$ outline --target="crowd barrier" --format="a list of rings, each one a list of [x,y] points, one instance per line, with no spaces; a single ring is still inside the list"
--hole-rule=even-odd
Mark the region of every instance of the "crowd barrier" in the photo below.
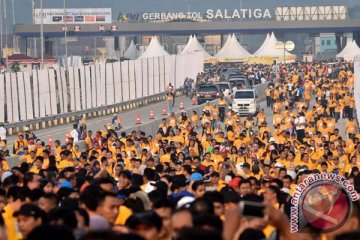
[[[86,65],[78,68],[72,67],[66,69],[54,66],[54,69],[38,70],[33,70],[32,74],[25,72],[10,73],[0,74],[0,122],[5,122],[10,135],[22,130],[21,127],[28,126],[32,129],[38,129],[60,124],[67,123],[84,114],[90,117],[114,113],[127,109],[134,108],[147,103],[163,100],[166,87],[170,82],[176,89],[181,87],[186,77],[195,79],[198,73],[203,71],[203,56],[201,52],[184,55],[173,55],[111,63],[97,62],[92,65]]]
[[[163,117],[161,117],[153,120],[144,124],[142,124],[125,128],[117,132],[118,136],[120,136],[122,131],[123,132],[130,133],[133,131],[142,131],[146,133],[147,135],[150,134],[155,135],[158,130]],[[258,92],[259,97],[259,101],[261,101],[265,100],[266,96],[265,95],[265,90],[268,85],[268,83],[264,83],[255,86]],[[185,109],[185,112],[186,110],[188,116],[191,116],[192,112],[196,111],[199,116],[201,115],[204,105],[203,103],[202,105],[198,105]],[[11,168],[18,165],[18,157],[10,157],[12,158],[7,158],[8,163],[10,167]],[[85,140],[81,140],[75,143],[80,146],[79,147],[80,151],[82,151],[86,150]],[[177,117],[180,112],[180,111],[176,113]],[[215,101],[212,102],[216,102],[216,99]]]

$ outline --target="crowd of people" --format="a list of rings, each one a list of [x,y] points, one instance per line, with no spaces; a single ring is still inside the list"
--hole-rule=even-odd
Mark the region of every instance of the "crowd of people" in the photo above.
[[[5,153],[1,150],[0,227],[0,239],[15,240],[23,239],[32,240],[50,239],[69,240],[76,239],[89,240],[132,239],[161,240],[176,239],[180,240],[217,239],[231,240],[284,239],[358,239],[360,235],[360,202],[354,202],[348,222],[329,233],[324,233],[307,225],[304,232],[290,233],[290,205],[295,189],[307,175],[323,172],[332,172],[348,179],[360,193],[360,136],[357,121],[354,117],[354,86],[353,65],[345,63],[329,64],[320,62],[309,64],[299,62],[280,66],[277,79],[268,83],[265,93],[267,108],[274,112],[271,121],[262,108],[256,116],[241,116],[231,110],[226,99],[219,99],[217,104],[205,103],[201,116],[194,113],[190,116],[183,112],[177,116],[170,111],[170,116],[163,119],[156,134],[139,131],[127,132],[115,131],[122,127],[116,115],[112,124],[116,126],[103,129],[87,129],[81,121],[83,136],[77,138],[71,134],[65,143],[55,139],[54,146],[47,145],[32,133],[19,133],[12,150],[19,158],[18,166],[9,169]],[[168,109],[172,109],[174,90],[168,87]],[[245,211],[245,204],[260,206],[261,212]],[[86,149],[81,149],[77,142],[81,138],[85,139]],[[340,127],[340,122],[345,122],[344,131]]]

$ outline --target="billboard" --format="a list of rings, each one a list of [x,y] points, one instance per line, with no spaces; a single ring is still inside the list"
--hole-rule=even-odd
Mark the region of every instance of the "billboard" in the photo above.
[[[295,7],[291,7],[285,6],[287,7],[275,7],[275,17],[277,21],[285,21],[314,20],[343,20],[348,19],[348,11],[346,6],[309,6]]]
[[[74,23],[75,24],[92,24],[97,23],[101,24],[108,23],[112,23],[112,13],[111,8],[92,8],[70,9],[66,9],[66,15],[63,9],[43,9],[43,24],[62,24],[65,22],[70,24]],[[35,9],[34,14],[34,24],[41,24],[41,9]]]

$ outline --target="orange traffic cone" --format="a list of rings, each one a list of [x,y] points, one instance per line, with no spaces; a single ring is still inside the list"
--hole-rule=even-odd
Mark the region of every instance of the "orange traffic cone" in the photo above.
[[[193,96],[191,104],[194,105],[196,105],[196,98],[194,97]]]
[[[184,109],[184,104],[182,100],[180,103],[180,109]]]
[[[67,144],[69,141],[69,132],[66,132],[66,136],[65,143]]]
[[[141,124],[140,114],[136,114],[136,124]]]
[[[162,115],[167,115],[167,110],[166,105],[163,106]]]
[[[150,111],[150,114],[149,119],[155,119],[154,111]]]
[[[50,137],[48,141],[48,145],[52,148],[50,149],[54,148],[54,143],[53,145],[52,137]]]

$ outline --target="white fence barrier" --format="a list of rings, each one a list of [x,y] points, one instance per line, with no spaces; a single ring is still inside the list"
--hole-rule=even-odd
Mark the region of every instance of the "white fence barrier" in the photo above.
[[[111,63],[99,62],[89,66],[84,66],[70,67],[66,70],[62,68],[56,67],[54,69],[40,70],[33,70],[31,75],[25,72],[11,73],[0,74],[0,122],[14,123],[21,121],[31,120],[36,118],[55,115],[70,112],[80,111],[89,109],[142,98],[157,94],[165,91],[167,85],[170,83],[177,88],[181,87],[185,78],[187,77],[195,79],[197,74],[203,70],[203,57],[202,53],[195,53],[187,55],[175,55]]]

